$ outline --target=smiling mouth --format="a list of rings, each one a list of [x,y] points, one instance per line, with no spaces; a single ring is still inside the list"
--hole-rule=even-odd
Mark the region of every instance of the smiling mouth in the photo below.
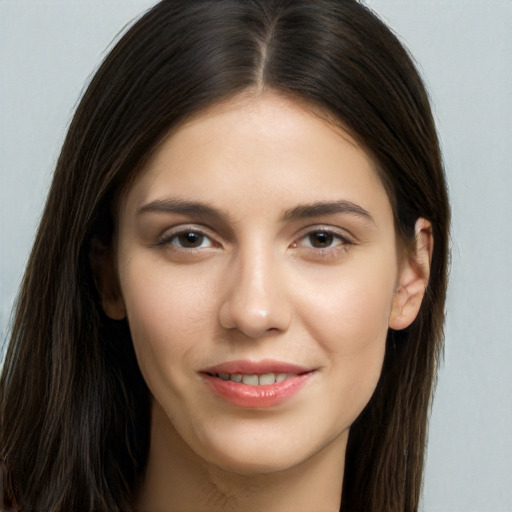
[[[274,407],[289,401],[297,394],[312,380],[315,370],[281,362],[268,360],[259,362],[243,361],[231,362],[218,365],[204,370],[200,372],[207,387],[219,398],[237,407],[245,408],[262,409]]]
[[[206,373],[210,376],[219,378],[225,381],[231,381],[251,386],[270,386],[302,374],[288,373],[279,373],[251,374],[231,373],[233,374],[225,373]]]

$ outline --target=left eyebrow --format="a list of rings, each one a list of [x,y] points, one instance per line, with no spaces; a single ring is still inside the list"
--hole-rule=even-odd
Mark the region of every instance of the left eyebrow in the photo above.
[[[286,210],[283,216],[283,220],[296,220],[313,217],[336,214],[340,213],[354,215],[375,224],[375,221],[368,211],[356,204],[345,200],[339,200],[341,201],[325,202],[317,202],[309,204],[300,205],[288,210]]]

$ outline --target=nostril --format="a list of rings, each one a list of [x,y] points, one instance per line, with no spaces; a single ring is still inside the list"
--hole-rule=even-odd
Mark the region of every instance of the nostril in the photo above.
[[[245,279],[236,286],[229,287],[219,309],[218,316],[220,324],[224,329],[237,330],[251,338],[257,338],[285,331],[289,326],[291,315],[287,301],[280,295],[283,291],[265,288],[259,280],[255,285],[254,280]]]

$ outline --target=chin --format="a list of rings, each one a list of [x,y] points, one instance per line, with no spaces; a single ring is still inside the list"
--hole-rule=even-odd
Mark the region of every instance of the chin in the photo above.
[[[299,453],[290,454],[279,450],[261,450],[255,450],[257,452],[245,450],[236,454],[218,453],[212,454],[208,462],[224,471],[245,476],[251,476],[262,475],[286,471],[298,466],[304,462],[304,457]]]
[[[301,466],[322,453],[327,446],[337,445],[335,449],[343,457],[349,428],[341,432],[325,432],[321,435],[310,428],[301,432],[293,431],[284,425],[254,425],[244,428],[240,424],[235,428],[219,430],[220,426],[209,432],[209,439],[200,446],[194,447],[192,443],[188,446],[201,458],[211,464],[225,471],[245,476],[261,475],[286,471]],[[212,432],[219,435],[211,436]]]

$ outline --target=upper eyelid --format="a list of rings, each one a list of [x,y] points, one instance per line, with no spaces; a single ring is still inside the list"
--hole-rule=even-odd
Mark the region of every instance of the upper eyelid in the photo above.
[[[197,224],[189,223],[191,224],[181,224],[171,227],[169,227],[162,231],[162,236],[167,234],[175,236],[174,235],[186,232],[196,232],[207,236],[211,236],[212,230],[205,226]]]
[[[214,236],[211,230],[203,226],[195,224],[181,224],[176,226],[168,228],[162,231],[158,238],[157,244],[166,243],[170,241],[173,238],[183,233],[190,232],[194,232],[206,237],[210,239],[214,243],[219,243],[218,238]]]
[[[298,239],[303,238],[303,237],[315,232],[324,232],[332,234],[351,241],[355,241],[356,237],[348,230],[345,228],[337,227],[329,225],[316,224],[304,228],[300,230],[297,236]]]

